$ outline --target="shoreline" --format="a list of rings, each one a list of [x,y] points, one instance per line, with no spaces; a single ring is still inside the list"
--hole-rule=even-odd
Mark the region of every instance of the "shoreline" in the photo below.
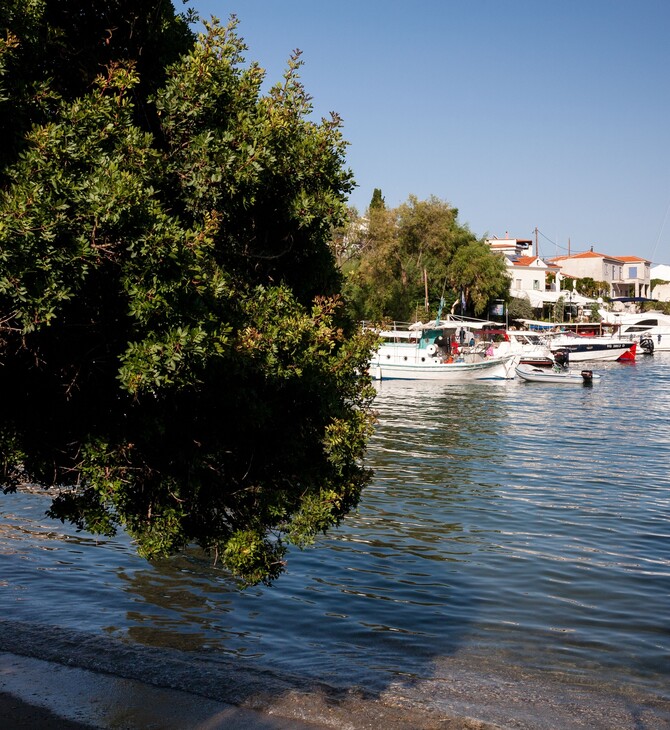
[[[31,704],[12,694],[0,690],[0,716],[6,722],[11,720],[12,730],[34,730],[38,728],[42,730],[95,730],[95,726],[68,720],[39,705]]]
[[[159,727],[163,730],[255,730],[359,730],[380,726],[387,730],[495,730],[500,726],[473,719],[428,712],[421,709],[388,704],[358,696],[358,692],[344,693],[340,700],[322,694],[295,690],[261,694],[248,698],[244,706],[229,704],[178,689],[162,687],[137,680],[23,656],[1,652],[0,657],[0,717],[11,722],[12,730],[141,730],[147,727]]]
[[[159,679],[151,683],[110,673],[102,668],[86,669],[73,665],[67,657],[61,661],[50,661],[0,651],[0,716],[12,730],[142,730],[149,727],[164,730],[362,730],[381,728],[388,730],[551,730],[558,727],[571,730],[587,727],[597,730],[663,730],[670,727],[670,707],[665,701],[640,703],[630,688],[622,687],[618,697],[600,696],[594,687],[579,684],[564,688],[562,695],[546,695],[546,686],[533,673],[500,679],[492,675],[482,679],[487,686],[486,694],[474,696],[470,690],[472,670],[463,670],[427,681],[419,694],[411,701],[401,696],[373,696],[358,688],[327,691],[323,686],[297,687],[279,677],[257,676],[252,690],[238,700],[230,700],[234,676],[218,678],[218,700],[199,682],[186,689]],[[239,680],[244,681],[251,677],[241,670]]]

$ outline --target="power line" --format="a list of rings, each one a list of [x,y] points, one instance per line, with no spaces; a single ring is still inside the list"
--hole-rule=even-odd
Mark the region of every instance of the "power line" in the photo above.
[[[570,249],[557,243],[557,242],[551,239],[538,229],[535,229],[540,236],[560,250],[569,253]]]
[[[650,260],[653,262],[664,228],[667,221],[668,215],[670,211],[670,198],[668,202],[663,220],[654,246]]]

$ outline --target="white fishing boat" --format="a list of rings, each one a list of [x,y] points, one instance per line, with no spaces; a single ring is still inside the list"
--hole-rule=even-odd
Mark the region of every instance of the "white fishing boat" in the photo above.
[[[452,316],[445,320],[439,319],[424,324],[419,322],[406,326],[395,326],[379,333],[383,342],[370,360],[370,373],[375,380],[401,379],[408,380],[436,380],[455,383],[488,379],[511,379],[515,377],[514,369],[519,360],[518,354],[512,353],[495,355],[492,347],[484,347],[474,344],[473,329],[481,329],[485,324],[493,324]]]
[[[532,365],[522,364],[518,364],[515,369],[516,375],[521,379],[528,382],[539,382],[572,384],[589,385],[599,381],[601,376],[591,370],[571,370],[557,366],[550,369],[537,367]]]

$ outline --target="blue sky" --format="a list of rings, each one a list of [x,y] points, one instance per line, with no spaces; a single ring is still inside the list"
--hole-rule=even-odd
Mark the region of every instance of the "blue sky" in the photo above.
[[[380,188],[388,206],[395,207],[413,195],[423,200],[435,195],[459,210],[459,220],[479,236],[533,238],[537,226],[540,256],[550,256],[590,249],[613,255],[638,255],[659,263],[670,263],[670,1],[660,0],[413,0],[193,0],[189,2],[203,17],[238,15],[238,31],[248,46],[247,58],[266,68],[268,84],[279,81],[293,48],[304,52],[301,76],[319,117],[336,110],[344,120],[344,135],[349,143],[348,161],[358,185],[349,202],[363,213],[375,187]]]

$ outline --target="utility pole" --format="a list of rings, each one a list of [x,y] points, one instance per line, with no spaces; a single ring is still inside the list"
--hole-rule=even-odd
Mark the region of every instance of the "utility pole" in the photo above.
[[[538,237],[538,229],[539,228],[535,227],[535,257],[539,257]]]

